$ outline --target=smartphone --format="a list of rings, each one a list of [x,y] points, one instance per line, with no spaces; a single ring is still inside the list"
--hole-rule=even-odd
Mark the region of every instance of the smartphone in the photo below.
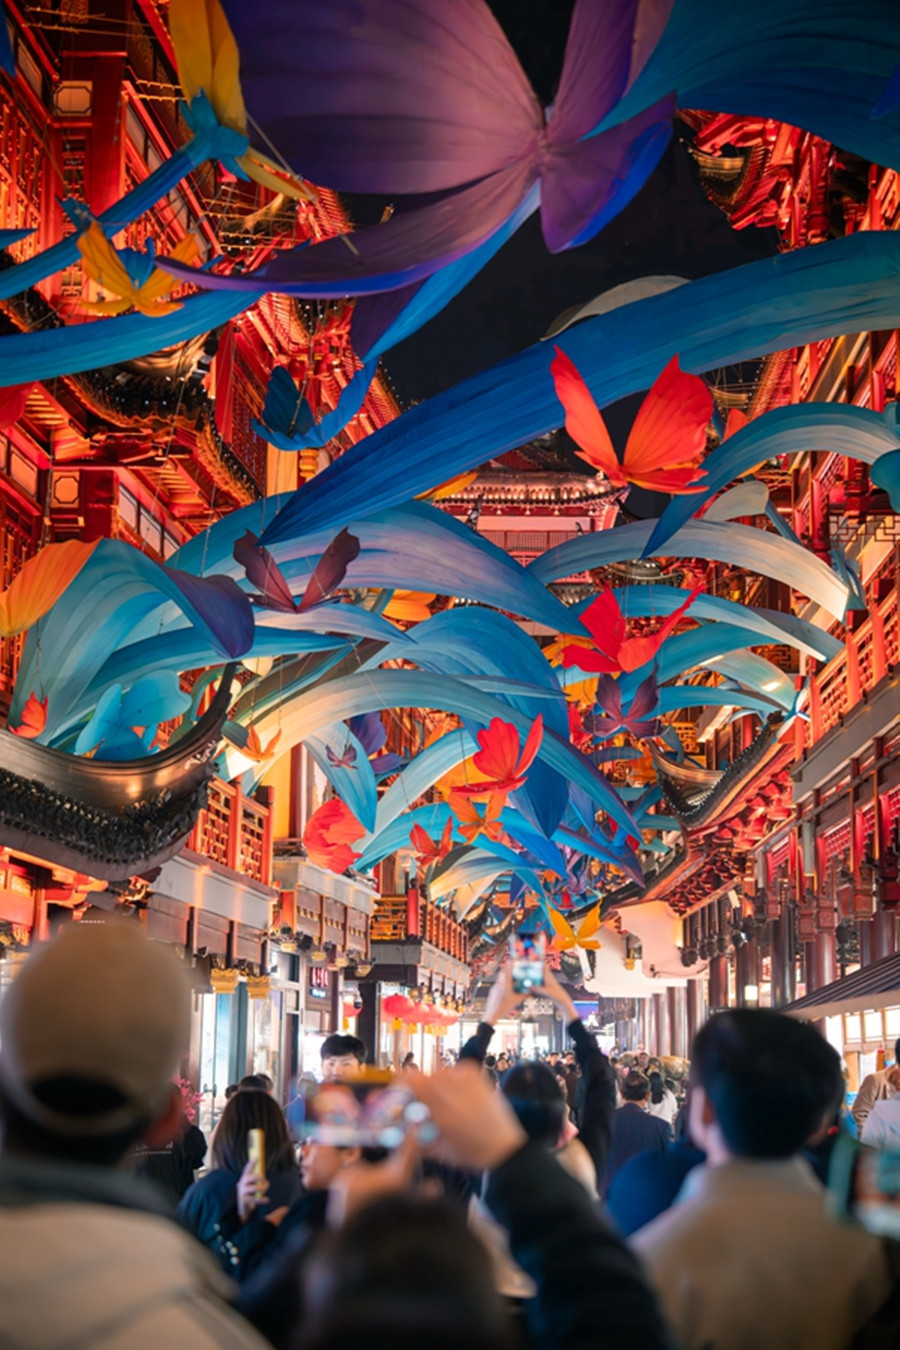
[[[835,1145],[829,1170],[828,1187],[829,1207],[834,1217],[862,1228],[878,1237],[900,1240],[900,1151],[873,1149],[842,1135]]]
[[[545,934],[515,934],[511,940],[512,965],[511,970],[511,983],[513,992],[520,994],[528,994],[535,987],[542,985],[547,942]]]
[[[349,1080],[323,1084],[308,1103],[308,1122],[303,1128],[303,1137],[336,1147],[397,1148],[411,1128],[417,1129],[424,1142],[431,1142],[428,1111],[409,1088],[396,1082],[390,1072],[364,1068],[359,1075]]]
[[[266,1177],[265,1132],[260,1128],[253,1128],[248,1131],[247,1140],[247,1153],[248,1161],[252,1166],[253,1174],[261,1178]]]

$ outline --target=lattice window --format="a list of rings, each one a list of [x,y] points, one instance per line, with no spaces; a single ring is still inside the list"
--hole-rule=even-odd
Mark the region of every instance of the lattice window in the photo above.
[[[264,390],[259,378],[238,350],[235,355],[234,376],[236,396],[234,400],[232,430],[232,451],[246,469],[260,491],[264,491],[266,464],[266,444],[254,431],[251,424],[254,419],[259,417],[264,399]]]
[[[208,804],[198,823],[196,850],[204,856],[224,866],[228,865],[228,843],[231,800],[225,785],[215,780],[210,785]]]
[[[821,845],[823,861],[827,864],[830,860],[848,852],[850,848],[851,825],[849,820],[846,820],[823,835],[821,839]]]
[[[864,807],[858,808],[857,815],[860,849],[865,852],[867,844],[874,834],[875,822],[875,806],[871,803]]]
[[[268,813],[266,809],[251,801],[243,800],[241,808],[241,829],[239,871],[259,881],[265,881],[265,827]]]

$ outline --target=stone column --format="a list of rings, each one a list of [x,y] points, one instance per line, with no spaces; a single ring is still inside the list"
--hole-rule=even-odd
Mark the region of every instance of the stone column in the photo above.
[[[671,1026],[669,1016],[668,991],[664,990],[660,993],[654,994],[653,999],[655,1014],[655,1054],[660,1055],[671,1054]]]

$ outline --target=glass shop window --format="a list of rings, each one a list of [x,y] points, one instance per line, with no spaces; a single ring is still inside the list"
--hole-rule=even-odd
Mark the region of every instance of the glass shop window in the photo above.
[[[162,553],[162,528],[159,522],[142,508],[139,520],[139,532],[145,543],[157,553]]]
[[[136,532],[138,528],[139,505],[137,499],[125,488],[120,486],[118,503],[119,515],[124,524]]]

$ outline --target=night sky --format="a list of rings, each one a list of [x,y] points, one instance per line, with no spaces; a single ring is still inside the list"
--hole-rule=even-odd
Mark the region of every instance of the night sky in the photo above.
[[[776,251],[775,231],[751,228],[737,232],[705,195],[686,143],[689,132],[676,120],[673,139],[660,164],[633,202],[592,241],[577,249],[551,256],[541,237],[539,216],[534,214],[466,289],[425,327],[387,354],[383,361],[402,406],[428,398],[539,340],[557,314],[621,283],[651,274],[674,274],[693,279],[771,255]],[[544,104],[552,99],[561,66],[572,0],[494,0],[491,5]]]

